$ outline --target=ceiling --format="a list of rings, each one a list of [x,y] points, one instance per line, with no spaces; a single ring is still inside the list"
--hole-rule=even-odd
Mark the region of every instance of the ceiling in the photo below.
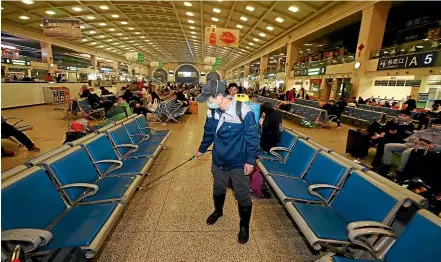
[[[330,3],[325,1],[184,1],[33,1],[27,1],[1,1],[1,20],[23,26],[29,29],[42,32],[42,18],[75,18],[81,21],[83,38],[78,40],[66,40],[115,55],[123,55],[129,52],[140,52],[144,54],[146,63],[152,61],[203,63],[204,57],[209,56],[222,57],[222,69],[228,69],[228,65],[234,65],[241,59],[260,49],[266,44],[305,20],[316,14]],[[223,47],[212,47],[204,44],[203,32],[204,27],[213,26],[227,28],[240,29],[239,48]]]

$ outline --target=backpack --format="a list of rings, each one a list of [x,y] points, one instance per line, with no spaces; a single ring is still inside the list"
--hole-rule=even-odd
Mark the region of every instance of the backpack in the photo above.
[[[242,102],[240,101],[236,101],[236,114],[239,118],[241,123],[243,124],[242,109]],[[214,118],[215,116],[216,110],[211,110],[212,117]],[[220,115],[223,113],[219,113]]]

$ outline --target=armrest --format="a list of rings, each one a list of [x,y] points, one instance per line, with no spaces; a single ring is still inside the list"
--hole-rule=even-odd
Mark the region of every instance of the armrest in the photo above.
[[[4,121],[7,122],[7,120],[14,119],[19,120],[13,124],[11,125],[15,127],[15,125],[17,125],[19,123],[24,121],[24,119],[19,117],[8,117],[10,118],[5,118]]]
[[[349,224],[348,223],[347,230],[350,231],[366,227],[370,227],[372,228],[374,227],[388,229],[392,229],[391,227],[380,222],[374,221],[356,221],[358,222],[353,222]]]
[[[321,195],[315,190],[323,188],[328,188],[338,190],[340,190],[341,189],[337,187],[332,185],[326,184],[313,184],[315,185],[310,185],[308,188],[309,192],[313,195],[318,197],[325,203],[329,202]]]
[[[109,173],[122,167],[123,165],[122,161],[114,160],[101,160],[99,161],[93,162],[93,164],[101,164],[105,163],[116,164],[116,166],[113,166],[102,175],[105,176]]]
[[[75,183],[71,184],[68,184],[64,186],[60,187],[60,189],[64,189],[76,187],[84,187],[92,190],[86,193],[85,191],[82,196],[81,196],[76,200],[77,202],[80,201],[85,198],[93,195],[96,194],[99,188],[98,186],[94,184],[84,183]]]
[[[379,247],[375,247],[369,242],[369,238],[364,236],[370,236],[374,235],[378,238],[386,239],[396,239],[396,235],[392,229],[387,229],[375,227],[368,227],[366,228],[362,228],[350,231],[349,230],[348,237],[353,244],[366,248],[374,258],[382,260],[389,249],[392,245],[394,241],[386,241],[388,242],[387,246]]]
[[[129,144],[121,144],[114,147],[115,148],[122,148],[127,147],[138,150],[138,146],[137,145]]]
[[[278,158],[281,162],[282,161],[285,159],[276,151],[284,151],[289,152],[289,149],[284,147],[273,147],[271,148],[269,153],[274,156]]]
[[[51,241],[52,237],[51,232],[45,230],[37,229],[14,229],[10,230],[2,231],[2,235],[1,242],[26,242],[29,244],[24,245],[24,253],[30,252],[42,246],[47,245]]]

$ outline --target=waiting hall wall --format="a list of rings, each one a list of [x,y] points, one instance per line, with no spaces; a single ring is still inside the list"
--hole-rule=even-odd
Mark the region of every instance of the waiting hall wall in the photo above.
[[[382,77],[365,77],[361,80],[358,95],[364,98],[376,97],[380,96],[381,97],[387,97],[389,98],[394,97],[394,99],[402,100],[401,99],[406,96],[409,96],[411,92],[412,86],[374,86],[375,80],[392,80],[391,76],[386,76]],[[393,80],[413,80],[416,76],[400,76]]]

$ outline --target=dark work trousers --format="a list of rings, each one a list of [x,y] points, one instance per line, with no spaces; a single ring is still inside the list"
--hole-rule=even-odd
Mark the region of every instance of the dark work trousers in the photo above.
[[[32,148],[34,145],[32,141],[22,132],[16,129],[16,128],[9,124],[3,122],[1,125],[1,129],[2,137],[6,137],[6,138],[10,137],[14,137],[28,149],[32,149]]]
[[[239,205],[243,207],[247,207],[251,206],[250,183],[249,176],[245,176],[243,168],[234,169],[230,170],[222,170],[217,166],[213,164],[211,170],[214,176],[213,195],[216,196],[225,195],[228,184],[229,178],[231,177],[233,188],[235,193],[235,197]]]
[[[378,145],[377,143],[377,145],[375,157],[372,163],[372,166],[380,166],[382,162],[382,158],[384,154],[384,146],[388,143],[393,143],[394,141],[394,140],[387,137],[382,137],[384,138],[377,138]]]

